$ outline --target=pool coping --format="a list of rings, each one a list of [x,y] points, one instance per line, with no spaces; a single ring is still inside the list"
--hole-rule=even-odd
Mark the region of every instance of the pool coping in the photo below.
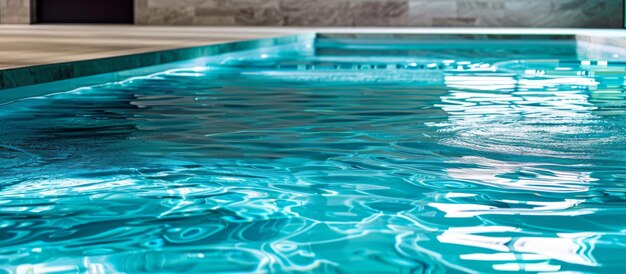
[[[518,40],[531,40],[574,41],[626,49],[626,39],[622,37],[616,37],[586,34],[566,33],[469,33],[437,33],[385,32],[329,32],[320,31],[258,39],[237,41],[206,45],[146,52],[117,56],[68,62],[38,65],[6,69],[0,70],[0,92],[5,90],[28,87],[46,83],[97,75],[162,65],[202,57],[206,57],[233,52],[310,41],[320,38],[341,40],[346,39],[390,39],[427,40]]]
[[[626,37],[599,35],[593,35],[589,33],[582,34],[578,33],[558,33],[554,34],[546,33],[501,33],[497,32],[491,33],[419,33],[401,32],[397,33],[371,32],[357,32],[353,33],[347,32],[318,32],[316,38],[323,38],[340,40],[363,39],[405,39],[415,41],[420,41],[433,40],[437,41],[470,40],[474,41],[485,40],[503,41],[504,40],[524,41],[535,40],[568,41],[573,41],[612,47],[626,49]]]
[[[258,39],[238,41],[199,46],[147,52],[94,59],[22,67],[0,70],[0,90],[17,88],[76,78],[153,66],[188,60],[200,57],[205,57],[238,51],[249,50],[265,47],[276,46],[314,40],[315,34],[308,33]]]

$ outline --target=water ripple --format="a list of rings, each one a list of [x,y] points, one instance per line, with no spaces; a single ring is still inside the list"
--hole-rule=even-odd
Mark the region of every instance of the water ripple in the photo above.
[[[0,273],[52,273],[75,272],[104,273],[184,272],[193,273],[305,272],[324,273],[428,273],[465,272],[620,273],[626,266],[620,255],[626,250],[626,170],[626,107],[623,64],[613,59],[601,68],[599,62],[587,63],[583,58],[613,54],[591,51],[565,41],[527,41],[523,43],[400,43],[394,46],[358,40],[350,43],[322,40],[315,45],[301,45],[231,54],[210,59],[150,75],[6,104],[0,116]]]

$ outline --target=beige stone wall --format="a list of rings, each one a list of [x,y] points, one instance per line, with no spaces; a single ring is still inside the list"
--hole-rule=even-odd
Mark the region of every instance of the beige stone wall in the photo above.
[[[27,24],[31,23],[31,0],[0,0],[0,24]]]
[[[255,25],[278,26],[393,26],[440,27],[569,27],[622,28],[622,0],[136,0],[136,23],[150,25]]]
[[[577,27],[600,28],[622,28],[623,0],[135,0],[135,22],[141,25],[158,25],[259,26],[402,26],[425,27]],[[0,0],[0,23],[28,24],[32,22],[31,0]]]

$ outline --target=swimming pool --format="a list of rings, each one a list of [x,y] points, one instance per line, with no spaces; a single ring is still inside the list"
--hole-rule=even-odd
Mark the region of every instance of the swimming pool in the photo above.
[[[10,101],[0,107],[0,268],[0,273],[106,273],[177,272],[200,273],[259,272],[373,273],[511,272],[574,273],[596,272],[617,273],[626,266],[623,256],[626,248],[626,100],[623,85],[626,65],[619,50],[557,37],[478,36],[360,37],[337,35],[304,42],[208,57],[168,65],[148,74],[137,73],[127,79],[65,90],[57,82],[30,88],[55,93]]]

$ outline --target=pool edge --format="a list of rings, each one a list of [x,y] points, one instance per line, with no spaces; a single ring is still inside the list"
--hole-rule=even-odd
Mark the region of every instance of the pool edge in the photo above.
[[[25,87],[52,82],[102,74],[155,66],[198,58],[245,50],[251,50],[264,47],[283,45],[322,38],[337,40],[357,38],[361,39],[366,38],[383,39],[387,38],[400,39],[398,38],[425,40],[433,39],[438,40],[444,39],[497,40],[505,40],[510,39],[521,40],[542,38],[550,40],[575,41],[597,44],[608,44],[626,49],[626,38],[607,37],[585,34],[564,33],[560,34],[547,34],[543,33],[533,34],[469,33],[400,33],[388,32],[384,33],[372,32],[353,33],[343,32],[327,32],[320,30],[318,31],[267,38],[237,41],[198,46],[155,51],[93,59],[4,69],[0,69],[0,92],[10,89]]]
[[[272,46],[285,45],[314,39],[317,36],[313,33],[305,33],[267,38],[237,41],[199,46],[147,52],[94,59],[30,66],[0,70],[0,93],[3,90],[83,77],[134,69],[150,66],[154,66],[208,56]]]

